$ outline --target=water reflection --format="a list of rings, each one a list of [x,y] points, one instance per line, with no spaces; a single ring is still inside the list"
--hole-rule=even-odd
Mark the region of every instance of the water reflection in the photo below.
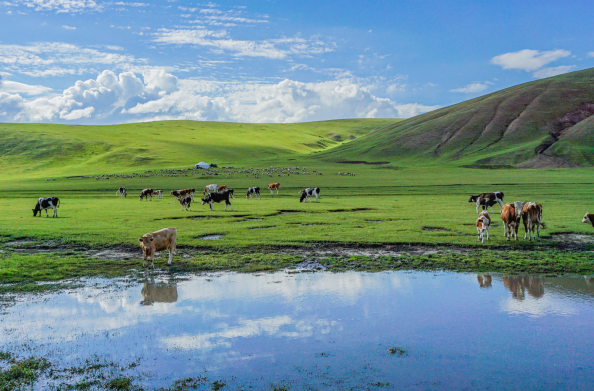
[[[530,296],[537,299],[543,297],[544,293],[544,278],[537,276],[528,275],[524,276],[504,276],[502,280],[504,285],[512,294],[515,299],[522,300],[525,298],[525,292],[527,291]]]
[[[492,279],[491,275],[489,275],[477,274],[477,279],[480,287],[483,288],[491,288],[492,283]]]
[[[142,305],[152,305],[156,302],[157,303],[173,303],[177,301],[178,297],[177,284],[173,282],[165,283],[155,283],[154,280],[151,282],[145,282],[143,287],[141,293],[143,300],[139,303]]]

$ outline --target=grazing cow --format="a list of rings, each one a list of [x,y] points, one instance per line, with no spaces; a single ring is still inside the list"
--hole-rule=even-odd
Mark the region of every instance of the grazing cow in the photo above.
[[[586,223],[591,225],[594,226],[594,214],[586,213],[583,218],[582,221],[582,223]]]
[[[154,270],[154,257],[156,252],[167,250],[169,251],[169,256],[168,265],[171,265],[172,260],[172,256],[176,251],[176,238],[177,232],[176,228],[173,227],[167,228],[151,233],[144,234],[139,240],[144,257],[143,267],[147,267],[146,263],[147,257],[150,259]]]
[[[268,189],[271,191],[271,195],[273,195],[273,190],[277,190],[276,191],[277,196],[279,193],[280,183],[272,183],[268,185]]]
[[[192,199],[191,195],[187,195],[187,196],[179,198],[180,205],[182,206],[182,211],[185,209],[189,211],[191,211],[190,205],[191,206]]]
[[[47,210],[48,208],[52,208],[54,212],[52,217],[58,217],[57,210],[59,206],[60,200],[56,197],[42,197],[38,199],[36,206],[32,209],[34,218],[38,212],[41,218],[41,211],[44,210],[46,211],[46,217],[49,217]]]
[[[231,204],[229,201],[229,196],[233,197],[233,188],[222,193],[211,193],[207,194],[205,198],[202,198],[202,205],[207,203],[210,205],[210,209],[213,210],[213,202],[219,203],[225,200],[225,211],[227,210],[227,206],[230,206],[232,211],[233,209]]]
[[[125,187],[120,187],[116,193],[117,196],[118,194],[120,198],[125,198],[127,195]]]
[[[148,201],[150,196],[150,201],[152,201],[153,191],[153,189],[149,188],[142,190],[140,195],[139,197],[140,201],[142,201],[144,197]]]
[[[260,192],[260,188],[258,187],[251,187],[247,189],[246,200],[249,196],[249,199],[252,199],[252,195],[253,195],[257,198],[255,199],[261,199]]]
[[[507,237],[507,241],[509,241],[512,234],[517,241],[517,233],[519,225],[520,219],[517,217],[515,205],[507,203],[503,206],[501,213],[501,218],[503,222],[504,228],[504,236]]]
[[[163,190],[155,190],[154,193],[155,197],[158,198],[163,199]]]
[[[498,202],[503,209],[503,205],[504,193],[502,192],[494,192],[492,193],[484,193],[474,196],[470,196],[469,203],[473,202],[476,203],[476,213],[479,214],[479,208],[482,207],[484,211],[488,209],[487,208],[491,209],[491,213],[494,213],[492,206]]]
[[[484,243],[485,239],[485,232],[487,237],[487,240],[489,240],[489,236],[490,216],[487,211],[482,211],[478,216],[476,223],[477,233],[478,231],[478,236],[477,241]]]
[[[206,186],[203,192],[203,196],[204,195],[208,193],[214,193],[218,191],[218,187],[220,187],[216,184],[210,184]]]
[[[320,188],[316,187],[318,188],[307,188],[297,193],[301,193],[300,202],[307,201],[308,198],[310,198],[310,204],[311,202],[311,198],[315,197],[316,198],[316,202],[320,202],[319,201]]]
[[[534,240],[538,235],[538,240],[540,240],[540,233],[541,225],[544,229],[546,225],[542,221],[542,205],[537,203],[531,202],[527,202],[523,207],[523,211],[522,216],[525,229],[525,235],[524,240],[527,236],[530,242],[534,236]]]

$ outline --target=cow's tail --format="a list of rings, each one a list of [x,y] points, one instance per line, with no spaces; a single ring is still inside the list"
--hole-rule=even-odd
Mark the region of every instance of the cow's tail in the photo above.
[[[542,229],[546,229],[547,227],[545,223],[546,222],[540,222],[540,225]]]

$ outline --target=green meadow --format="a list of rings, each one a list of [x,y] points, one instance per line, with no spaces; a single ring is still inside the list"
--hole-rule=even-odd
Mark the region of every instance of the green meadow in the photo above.
[[[232,266],[228,259],[247,253],[282,254],[284,248],[313,248],[320,246],[424,245],[437,248],[490,249],[498,251],[531,251],[530,259],[547,258],[550,251],[565,251],[580,262],[588,259],[592,227],[581,223],[582,215],[593,209],[594,168],[525,170],[517,169],[476,169],[418,159],[365,161],[355,154],[332,158],[326,153],[337,147],[342,148],[365,134],[379,130],[396,120],[350,120],[287,125],[272,125],[171,122],[106,126],[80,126],[3,124],[0,129],[8,140],[2,147],[0,185],[0,240],[4,243],[16,240],[50,241],[65,246],[83,245],[92,248],[125,247],[136,250],[140,235],[166,227],[177,227],[179,252],[173,264],[189,263],[182,255],[193,249],[222,254],[218,267],[216,257],[200,264],[199,270],[219,269],[222,264],[233,270],[255,270],[247,266]],[[506,201],[535,201],[542,204],[547,228],[541,232],[543,240],[531,243],[523,239],[523,226],[519,232],[520,241],[505,241],[498,205],[492,218],[491,241],[477,244],[475,205],[467,202],[470,195],[495,190],[504,192]],[[224,211],[224,204],[214,204],[214,212],[199,203],[202,190],[209,183],[225,184],[234,189],[233,210]],[[33,217],[32,209],[41,196],[55,196],[61,199],[58,218]],[[172,189],[197,188],[196,198],[191,211],[184,211],[168,194]],[[321,187],[320,202],[299,203],[298,191],[306,187]],[[147,187],[164,190],[165,198],[139,202],[140,190]],[[200,161],[215,162],[219,166],[217,170],[161,171],[185,169]],[[245,199],[245,190],[253,185],[261,187],[262,200]],[[279,169],[272,176],[233,172],[271,167]],[[15,259],[4,254],[4,269],[15,275]],[[281,182],[280,195],[271,195],[265,186],[272,182]],[[71,256],[73,262],[84,265],[82,274],[92,275],[88,262]],[[270,259],[260,258],[256,270],[272,269]],[[451,258],[447,264],[432,262],[435,267],[456,268],[457,259]],[[121,200],[115,193],[119,186],[127,187],[128,197]],[[110,174],[131,176],[135,177],[100,179]],[[82,275],[79,271],[59,275],[68,278]],[[51,274],[40,273],[40,280],[52,280]],[[98,267],[109,269],[110,262],[97,263]],[[282,169],[291,167],[293,174],[282,173]],[[202,237],[220,235],[219,239],[211,240]],[[360,259],[353,262],[354,266],[362,264]],[[11,247],[3,246],[9,254]]]

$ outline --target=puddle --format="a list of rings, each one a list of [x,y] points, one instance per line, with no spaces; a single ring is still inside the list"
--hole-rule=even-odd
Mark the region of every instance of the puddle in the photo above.
[[[422,228],[423,231],[436,232],[451,232],[451,230],[440,227],[428,227],[426,226]]]
[[[594,235],[578,234],[567,234],[555,234],[551,235],[551,240],[561,242],[567,242],[579,244],[589,244],[594,243]]]
[[[217,240],[221,239],[224,235],[225,234],[210,234],[212,235],[207,235],[199,237],[198,238],[198,239],[207,240]]]
[[[136,385],[147,390],[170,387],[175,380],[203,375],[210,379],[201,389],[208,389],[215,380],[226,384],[225,389],[271,389],[271,384],[286,384],[288,389],[375,389],[379,383],[385,389],[502,389],[502,382],[515,389],[590,389],[594,376],[590,337],[594,332],[594,279],[577,276],[550,278],[535,275],[463,274],[438,272],[314,273],[288,271],[259,274],[214,273],[186,276],[181,281],[166,275],[146,274],[140,281],[92,279],[83,281],[85,286],[64,292],[18,298],[0,317],[0,351],[9,351],[19,358],[31,356],[45,357],[60,368],[78,367],[95,357],[127,367],[120,374],[133,378]],[[53,389],[62,378],[47,377],[33,389]],[[303,262],[302,271],[318,268],[315,262]]]

